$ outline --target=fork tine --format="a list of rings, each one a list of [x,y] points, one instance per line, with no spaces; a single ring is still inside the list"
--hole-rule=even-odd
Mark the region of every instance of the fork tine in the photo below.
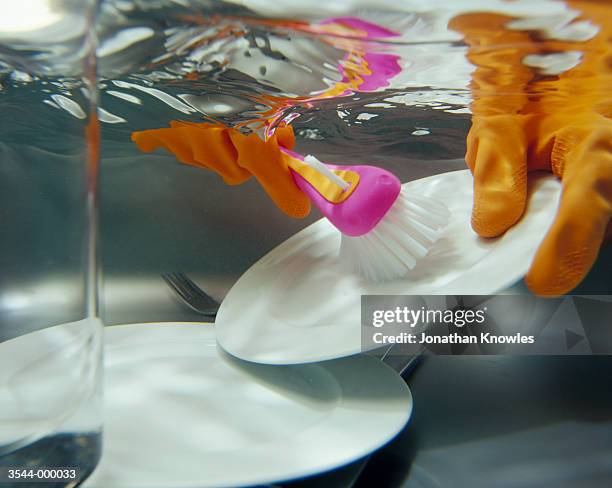
[[[181,299],[185,300],[186,298],[183,293],[182,289],[175,280],[173,275],[169,273],[162,273],[162,278],[171,289],[177,294],[178,294]]]
[[[217,307],[220,305],[185,274],[180,272],[176,274],[179,279],[181,283],[187,290],[191,295],[193,300],[199,300],[204,303],[204,306],[209,307]]]
[[[206,316],[212,317],[216,316],[217,311],[219,307],[219,303],[202,290],[201,288],[186,275],[180,272],[174,273],[162,273],[162,278],[168,285],[178,296],[183,302],[196,312]]]
[[[188,288],[184,286],[180,278],[177,278],[175,274],[170,273],[170,274],[165,275],[164,279],[182,300],[191,305],[194,297],[192,292]]]
[[[176,276],[178,280],[184,287],[187,290],[194,296],[200,296],[204,294],[203,290],[197,285],[186,275],[184,273],[178,272]]]
[[[186,298],[193,297],[193,289],[185,285],[185,283],[181,273],[171,273],[170,275],[173,282],[176,287],[181,291],[181,295]]]

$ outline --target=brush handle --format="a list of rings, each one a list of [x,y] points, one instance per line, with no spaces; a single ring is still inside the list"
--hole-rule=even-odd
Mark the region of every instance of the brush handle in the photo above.
[[[340,203],[347,199],[356,188],[359,182],[359,174],[355,172],[344,169],[332,169],[332,167],[321,162],[312,156],[308,156],[304,157],[285,148],[281,148],[281,154],[285,162],[291,171],[292,175],[298,175],[308,182],[323,198],[332,203]]]
[[[319,172],[323,176],[327,178],[340,187],[344,191],[348,190],[352,184],[349,182],[344,180],[335,172],[316,158],[314,156],[308,155],[302,160],[310,167]]]
[[[348,236],[361,236],[371,231],[387,213],[397,198],[401,190],[401,183],[395,175],[381,168],[363,165],[355,166],[338,166],[325,164],[331,170],[342,170],[358,174],[358,184],[351,186],[352,191],[343,201],[337,202],[330,201],[323,196],[320,191],[295,170],[291,169],[295,183],[309,198],[338,230]],[[293,157],[302,158],[295,153],[283,149],[283,151]]]

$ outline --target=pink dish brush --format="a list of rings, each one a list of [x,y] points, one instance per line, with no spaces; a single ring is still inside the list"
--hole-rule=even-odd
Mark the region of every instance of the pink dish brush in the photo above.
[[[450,212],[444,204],[428,197],[415,195],[402,191],[399,179],[391,173],[381,168],[363,165],[343,166],[324,164],[312,156],[303,157],[283,147],[282,149],[297,185],[341,233],[340,259],[365,278],[372,281],[385,281],[402,277],[415,267],[418,260],[425,256],[441,234],[441,230],[447,225]]]

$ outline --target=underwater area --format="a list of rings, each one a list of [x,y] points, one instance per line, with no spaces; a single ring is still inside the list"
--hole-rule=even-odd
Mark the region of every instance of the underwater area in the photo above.
[[[321,216],[315,209],[305,220],[290,219],[274,208],[254,180],[230,188],[214,173],[178,163],[172,152],[160,150],[146,155],[129,139],[133,132],[169,127],[172,121],[221,124],[263,137],[277,126],[292,126],[298,151],[334,163],[366,163],[386,167],[405,181],[464,167],[465,142],[473,110],[486,114],[498,111],[571,111],[574,103],[589,104],[604,116],[609,115],[610,60],[596,34],[609,28],[609,3],[592,1],[400,2],[283,2],[279,5],[263,1],[141,1],[109,0],[100,3],[96,17],[98,117],[101,133],[100,230],[104,283],[101,301],[107,323],[129,321],[131,308],[147,310],[142,318],[161,320],[187,313],[177,308],[169,312],[163,284],[151,289],[151,276],[182,269],[198,277],[212,296],[220,299],[241,273],[270,249]],[[20,312],[22,294],[40,295],[62,282],[66,291],[45,309],[46,324],[80,316],[77,286],[68,278],[79,262],[78,223],[82,209],[72,203],[79,197],[81,133],[74,129],[86,119],[91,95],[82,78],[83,30],[68,28],[78,24],[70,2],[57,2],[57,24],[39,30],[40,37],[20,38],[4,27],[0,40],[0,81],[3,229],[18,229],[3,236],[2,268],[0,313],[27,328],[37,320]],[[126,290],[142,289],[130,298],[140,304],[122,303]],[[27,22],[50,21],[40,12]],[[558,83],[559,76],[568,71],[576,74]],[[7,212],[10,205],[24,212]]]
[[[316,208],[303,218],[287,215],[268,196],[256,178],[223,178],[201,162],[217,147],[198,139],[189,128],[224,128],[265,141],[289,129],[294,134],[294,151],[334,164],[367,164],[386,168],[404,182],[467,168],[465,155],[483,141],[470,142],[470,127],[481,127],[499,154],[521,152],[532,161],[529,171],[544,170],[561,176],[565,164],[542,161],[555,152],[559,137],[549,135],[575,123],[578,128],[609,127],[612,119],[612,3],[604,0],[429,0],[282,0],[55,0],[22,0],[29,15],[0,17],[0,344],[60,324],[78,325],[49,341],[63,341],[71,347],[53,363],[66,371],[78,364],[71,386],[96,378],[91,390],[75,389],[80,396],[51,399],[48,417],[20,439],[0,435],[0,468],[32,462],[51,451],[57,452],[56,465],[79,464],[84,477],[95,465],[100,454],[98,379],[99,341],[89,322],[78,322],[98,309],[105,325],[134,322],[199,321],[203,318],[177,301],[162,278],[163,273],[185,272],[219,303],[242,274],[268,252],[323,216]],[[612,294],[612,254],[609,247],[599,256],[597,277],[577,287],[575,294]],[[32,363],[23,371],[24,379],[45,375],[46,362]],[[80,406],[77,423],[62,424],[65,404]],[[16,420],[0,416],[0,427]],[[524,141],[513,129],[524,129]],[[90,295],[100,285],[97,299]]]

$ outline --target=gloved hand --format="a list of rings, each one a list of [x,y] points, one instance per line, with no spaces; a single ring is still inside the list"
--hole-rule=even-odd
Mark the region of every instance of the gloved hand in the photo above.
[[[297,187],[289,169],[281,156],[279,146],[291,149],[295,142],[292,127],[286,126],[277,128],[274,134],[265,143],[254,133],[247,136],[234,129],[215,124],[172,121],[169,128],[165,128],[133,132],[131,138],[143,152],[150,152],[160,147],[170,150],[182,163],[212,170],[219,174],[228,185],[235,185],[243,183],[254,176],[277,206],[291,217],[300,218],[307,216],[310,210],[310,202],[306,195]]]
[[[291,217],[302,218],[310,212],[310,202],[306,196],[296,185],[285,161],[278,150],[279,145],[291,150],[295,143],[292,127],[279,126],[273,135],[264,142],[254,134],[246,136],[236,130],[217,124],[171,121],[170,128],[154,129],[132,133],[132,139],[142,151],[150,152],[162,146],[175,155],[183,163],[213,170],[223,177],[226,183],[232,185],[241,184],[254,175],[277,206]],[[345,95],[357,91],[372,91],[389,85],[389,80],[401,71],[398,61],[399,56],[367,49],[361,39],[395,37],[400,35],[384,27],[357,18],[343,17],[312,23],[268,19],[261,21],[252,18],[242,19],[248,24],[278,25],[305,32],[313,36],[313,42],[332,45],[339,53],[345,52],[338,61],[338,70],[342,77],[322,92],[318,86],[314,92],[298,96],[262,95],[262,104],[270,108],[259,113],[259,118],[250,122],[250,126],[267,131],[285,117],[289,107]],[[287,87],[282,91],[293,92],[302,90],[304,84],[300,77],[290,76],[286,79],[279,79],[280,85],[293,79],[300,80],[300,86]],[[188,19],[192,22],[206,24],[209,20],[198,16]],[[188,78],[197,79],[197,73],[193,72]],[[281,76],[284,70],[275,70]]]
[[[472,78],[473,104],[472,126],[468,135],[466,161],[474,175],[474,203],[471,226],[483,237],[499,236],[519,220],[525,210],[528,172],[539,170],[551,171],[563,181],[563,193],[556,218],[539,248],[526,277],[526,283],[533,292],[540,295],[559,295],[569,292],[583,279],[594,263],[612,217],[612,67],[609,63],[612,55],[612,23],[604,4],[594,1],[569,2],[600,27],[598,35],[587,42],[547,41],[533,42],[531,33],[508,29],[509,17],[493,14],[467,14],[453,19],[449,26],[464,35],[469,47],[468,59],[477,67]],[[543,76],[527,66],[528,55],[583,50],[581,63],[559,75]]]
[[[612,120],[596,113],[581,114],[569,113],[550,116],[539,128],[540,139],[532,157],[535,165],[549,162],[551,171],[563,180],[563,191],[557,215],[544,240],[538,250],[526,279],[528,286],[537,293],[544,295],[560,295],[568,292],[582,280],[594,263],[603,240],[612,227],[610,223],[612,216]]]

